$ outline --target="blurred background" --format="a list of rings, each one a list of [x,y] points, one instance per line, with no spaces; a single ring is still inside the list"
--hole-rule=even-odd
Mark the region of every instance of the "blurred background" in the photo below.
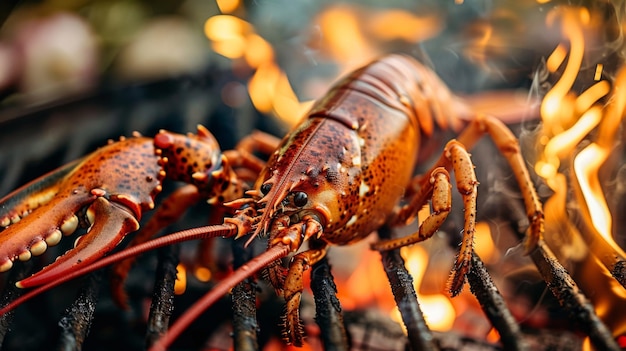
[[[464,93],[505,88],[529,88],[538,66],[559,40],[558,28],[547,28],[545,18],[554,3],[480,1],[465,3],[457,1],[359,1],[355,2],[313,1],[158,1],[5,1],[0,9],[3,22],[0,32],[0,117],[4,130],[11,129],[11,134],[0,141],[3,152],[0,158],[0,193],[6,193],[17,185],[32,160],[37,164],[34,176],[50,168],[40,162],[51,151],[66,147],[59,156],[67,163],[106,140],[136,130],[148,135],[162,127],[181,132],[194,130],[197,123],[218,124],[232,133],[215,133],[225,149],[232,147],[235,141],[255,128],[282,134],[299,120],[314,99],[319,98],[339,76],[387,52],[404,52],[420,58],[457,92]],[[33,139],[34,130],[46,131]],[[20,124],[28,127],[22,134]]]

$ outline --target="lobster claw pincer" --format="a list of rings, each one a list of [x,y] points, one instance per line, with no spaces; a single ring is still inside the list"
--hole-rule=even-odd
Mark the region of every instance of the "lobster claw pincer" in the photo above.
[[[160,192],[162,179],[165,175],[159,163],[160,158],[153,144],[153,139],[138,136],[131,138],[123,138],[99,149],[79,162],[48,174],[19,189],[0,200],[0,226],[5,227],[0,232],[0,272],[11,268],[15,260],[26,261],[45,252],[48,247],[58,244],[63,236],[72,235],[81,224],[87,222],[83,219],[86,210],[88,223],[91,227],[83,238],[79,239],[76,247],[39,273],[20,282],[17,286],[28,287],[44,284],[72,271],[77,265],[86,265],[109,252],[126,234],[138,229],[138,223],[144,211],[154,207],[154,196]]]
[[[103,197],[98,197],[89,208],[93,213],[94,222],[86,234],[77,239],[75,247],[67,252],[45,268],[31,276],[18,282],[16,285],[21,288],[28,288],[52,281],[76,269],[90,264],[102,256],[102,252],[108,252],[115,248],[124,237],[129,233],[139,229],[139,223],[133,214],[123,206],[110,201]]]

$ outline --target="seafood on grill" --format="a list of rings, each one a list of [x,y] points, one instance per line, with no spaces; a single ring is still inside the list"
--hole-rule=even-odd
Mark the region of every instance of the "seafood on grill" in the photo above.
[[[509,163],[520,187],[530,224],[525,245],[527,251],[532,250],[543,235],[543,217],[542,208],[514,135],[501,121],[472,111],[450,92],[434,73],[409,56],[389,55],[371,63],[345,77],[314,105],[306,117],[281,141],[246,195],[223,204],[235,212],[221,224],[191,231],[189,235],[174,235],[136,246],[103,259],[87,268],[72,273],[61,280],[66,281],[86,272],[154,247],[199,237],[221,236],[239,238],[250,234],[249,242],[260,236],[268,238],[268,249],[223,280],[180,318],[160,342],[154,345],[155,349],[164,349],[192,320],[240,281],[263,270],[278,293],[285,297],[284,340],[289,344],[302,345],[304,336],[299,313],[304,271],[324,257],[330,245],[348,245],[363,239],[383,226],[402,226],[414,219],[419,209],[430,202],[433,211],[419,226],[419,231],[410,236],[379,241],[371,246],[376,250],[390,250],[428,239],[440,228],[451,208],[452,183],[450,173],[454,173],[456,187],[463,199],[464,217],[463,238],[450,280],[450,291],[453,296],[461,291],[471,264],[476,218],[476,200],[478,183],[468,150],[484,135],[488,134]],[[447,142],[440,158],[422,175],[414,176],[422,148],[432,142],[437,130],[459,130],[457,139]],[[294,253],[287,268],[282,265],[280,259]],[[57,281],[41,288],[45,289],[62,282]],[[309,242],[308,249],[301,250],[304,242]]]

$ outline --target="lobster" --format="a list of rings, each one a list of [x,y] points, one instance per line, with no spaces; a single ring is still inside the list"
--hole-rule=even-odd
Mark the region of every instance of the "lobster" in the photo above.
[[[543,215],[542,208],[514,135],[500,120],[474,112],[452,94],[434,73],[409,56],[394,54],[382,58],[353,72],[339,82],[313,106],[309,113],[279,144],[245,196],[223,204],[234,210],[234,216],[225,218],[223,224],[189,230],[163,237],[112,255],[32,291],[0,311],[4,313],[31,296],[82,274],[144,251],[184,240],[216,236],[240,238],[249,234],[248,243],[260,236],[268,236],[268,249],[223,280],[174,323],[166,335],[153,348],[164,349],[196,317],[239,282],[263,270],[273,286],[285,299],[284,338],[287,343],[303,345],[303,330],[299,315],[300,300],[303,288],[302,272],[324,257],[330,245],[348,245],[364,238],[384,226],[402,226],[414,220],[418,210],[430,201],[432,212],[420,225],[417,232],[409,236],[378,241],[371,246],[375,250],[390,250],[428,239],[441,227],[451,209],[451,170],[456,174],[456,186],[463,198],[464,214],[463,238],[451,274],[449,288],[453,297],[461,291],[470,268],[476,217],[477,178],[468,151],[484,134],[488,134],[509,163],[520,187],[529,221],[524,247],[529,253],[543,236]],[[459,131],[458,138],[447,143],[442,154],[423,176],[414,176],[421,150],[431,143],[436,129],[451,129]],[[282,266],[279,260],[293,253],[288,269]],[[300,251],[304,242],[309,242],[308,250]]]

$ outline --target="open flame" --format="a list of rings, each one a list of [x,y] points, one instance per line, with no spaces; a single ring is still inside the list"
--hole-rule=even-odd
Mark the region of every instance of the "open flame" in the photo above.
[[[233,15],[216,15],[208,19],[205,23],[205,34],[210,41],[214,51],[234,61],[234,65],[240,60],[244,61],[247,66],[255,72],[248,82],[248,90],[250,98],[256,109],[263,113],[273,113],[281,120],[290,125],[294,125],[298,119],[310,106],[311,102],[300,102],[296,96],[286,75],[275,61],[275,53],[271,45],[256,32],[251,24]],[[237,7],[229,3],[225,3],[221,6],[229,9]]]
[[[384,52],[385,43],[396,41],[416,43],[437,34],[442,27],[439,19],[433,15],[418,16],[404,10],[394,9],[380,9],[374,10],[348,4],[330,5],[311,21],[311,31],[319,34],[308,44],[319,53],[319,58],[334,62],[338,67],[337,72],[320,86],[317,81],[310,83],[315,98],[319,97],[330,85],[334,79],[344,73],[370,61]],[[255,108],[262,113],[271,113],[290,126],[295,125],[313,103],[314,99],[302,100],[296,95],[285,71],[277,64],[276,55],[271,44],[257,33],[252,24],[230,13],[236,12],[242,5],[239,0],[219,0],[218,6],[223,14],[212,16],[205,23],[205,34],[215,52],[232,60],[235,72],[242,70],[241,61],[254,72],[248,83],[248,94]]]
[[[338,290],[338,297],[342,303],[342,307],[349,310],[374,306],[391,317],[402,325],[401,317],[392,295],[386,275],[380,262],[380,253],[366,249],[369,243],[365,243],[359,251],[361,256],[355,269],[345,277],[335,273]],[[445,280],[444,278],[438,292],[421,292],[426,272],[429,270],[429,256],[427,250],[422,245],[414,245],[401,249],[401,254],[404,259],[407,269],[414,279],[414,286],[425,319],[431,329],[437,331],[447,331],[452,329],[457,316],[454,305],[449,297],[443,292],[445,287]],[[352,250],[340,248],[336,250]],[[445,278],[447,274],[439,275]],[[343,251],[339,256],[344,256]]]
[[[585,8],[575,8],[561,7],[554,10],[547,19],[551,24],[558,17],[561,21],[561,28],[563,35],[569,42],[569,52],[565,49],[566,45],[561,42],[546,61],[546,67],[550,73],[555,73],[567,58],[561,77],[544,97],[541,107],[542,125],[538,140],[544,149],[534,167],[537,174],[545,179],[547,184],[555,193],[555,198],[562,198],[567,189],[566,178],[560,174],[562,161],[570,162],[569,157],[574,154],[580,143],[588,137],[589,133],[599,125],[603,117],[603,112],[599,101],[609,93],[610,85],[606,80],[599,81],[577,96],[571,91],[578,75],[585,51],[583,31],[584,26],[589,23],[589,11]],[[580,186],[587,209],[591,212],[593,225],[616,250],[620,250],[611,237],[611,217],[597,175],[599,169],[613,144],[614,139],[608,139],[601,148],[594,142],[578,153],[573,162],[576,179]],[[545,212],[551,211],[548,207]]]
[[[421,245],[414,245],[400,250],[405,260],[405,266],[414,279],[414,287],[418,296],[418,300],[428,326],[433,330],[438,331],[446,331],[451,329],[456,318],[456,314],[455,309],[449,297],[442,293],[426,294],[420,292],[420,288],[427,269],[429,256],[426,250]],[[400,313],[395,305],[392,316],[398,323],[402,324]]]
[[[616,309],[621,309],[626,298],[626,290],[608,273],[617,260],[624,260],[625,254],[613,239],[613,219],[602,186],[600,174],[604,167],[612,167],[607,161],[618,142],[616,134],[624,114],[625,98],[623,90],[626,82],[626,73],[622,68],[613,84],[613,92],[609,81],[603,79],[604,64],[597,64],[593,78],[595,82],[580,94],[574,93],[573,87],[579,77],[585,51],[585,33],[594,31],[590,27],[592,14],[588,9],[575,7],[557,7],[547,17],[549,25],[560,20],[561,32],[567,43],[560,43],[546,61],[546,69],[553,75],[565,64],[559,79],[545,96],[541,106],[542,125],[538,137],[540,153],[534,168],[554,193],[545,203],[546,221],[546,240],[554,250],[565,261],[574,262],[573,277],[594,304],[597,313],[617,337],[626,331],[626,324],[622,316],[616,317]],[[567,211],[568,184],[572,186],[576,208],[585,225],[574,225]],[[603,99],[607,99],[608,105],[603,107]],[[584,346],[589,350],[589,342]]]

